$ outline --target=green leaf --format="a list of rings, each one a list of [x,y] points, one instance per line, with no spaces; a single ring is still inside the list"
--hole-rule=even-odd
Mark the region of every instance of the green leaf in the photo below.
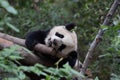
[[[5,7],[9,6],[9,3],[5,0],[0,0],[0,3],[2,7],[7,8]]]
[[[14,14],[15,15],[18,13],[16,9],[15,11],[15,8],[11,6],[8,2],[9,1],[4,0],[0,0],[0,5],[4,8],[10,13]]]
[[[18,70],[30,72],[31,70],[32,72],[31,67],[24,66],[20,66],[18,69]]]
[[[99,27],[103,29],[103,30],[107,30],[108,28],[108,26],[103,25]]]
[[[9,67],[4,64],[0,64],[0,66],[1,68],[8,69],[8,68]]]
[[[55,73],[56,70],[53,68],[47,68],[49,69],[44,69],[44,71],[52,74],[56,74]]]
[[[5,78],[2,80],[19,80],[19,78]]]
[[[107,54],[100,55],[99,58],[108,57],[110,57],[113,56],[109,53],[105,53]]]
[[[37,67],[41,69],[45,69],[46,67],[40,64],[35,64],[35,67]]]
[[[93,80],[99,80],[99,78],[97,77]]]
[[[51,80],[51,76],[49,75],[47,75],[45,80]]]
[[[21,80],[25,79],[25,75],[21,70],[19,73],[19,77]]]
[[[71,73],[74,75],[84,78],[85,78],[85,76],[73,69],[71,69]]]
[[[114,20],[113,23],[114,25],[118,25],[119,21],[118,20]]]
[[[17,32],[19,32],[19,29],[18,29],[14,26],[11,24],[7,22],[6,21],[6,25],[12,29]]]
[[[0,57],[0,60],[3,60],[4,58],[5,57]]]
[[[16,15],[17,13],[17,12],[12,6],[8,6],[6,9],[8,12]]]
[[[10,54],[9,59],[14,60],[24,59],[22,57],[13,55],[11,55]]]
[[[69,71],[63,68],[60,68],[59,71],[60,74],[61,72],[61,75],[68,75],[69,73]],[[70,72],[70,74],[71,74],[71,73]]]
[[[119,24],[115,26],[114,25],[113,30],[119,30],[120,28],[120,24]]]

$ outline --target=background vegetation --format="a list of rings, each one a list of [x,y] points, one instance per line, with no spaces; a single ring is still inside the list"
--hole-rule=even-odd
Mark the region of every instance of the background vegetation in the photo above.
[[[110,7],[110,6],[114,0],[65,0],[40,0],[40,1],[36,3],[37,0],[0,0],[0,31],[17,37],[24,38],[27,32],[33,30],[40,29],[44,29],[52,27],[56,25],[63,25],[72,22],[76,23],[78,27],[76,31],[78,36],[78,43],[79,49],[78,49],[80,56],[80,60],[83,61],[90,44],[94,38],[103,21],[106,14]],[[117,10],[116,14],[114,14],[114,17],[110,24],[112,26],[110,27],[103,27],[108,29],[106,31],[102,41],[95,51],[92,60],[92,62],[89,67],[92,70],[93,78],[97,77],[101,80],[119,80],[120,78],[120,29],[120,6]],[[15,68],[15,64],[10,64],[13,65]],[[10,68],[10,65],[6,65],[4,66],[9,66]],[[0,55],[2,54],[0,51]],[[4,60],[6,59],[2,59],[0,60]],[[1,75],[0,73],[0,77],[2,77]],[[8,51],[9,52],[4,52],[6,53],[10,52]],[[4,64],[6,63],[1,63]]]

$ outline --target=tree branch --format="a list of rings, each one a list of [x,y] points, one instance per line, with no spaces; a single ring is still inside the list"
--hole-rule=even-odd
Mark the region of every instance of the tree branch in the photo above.
[[[34,54],[32,54],[27,51],[22,47],[21,46],[18,50],[18,51],[23,58],[24,59],[22,59],[18,61],[25,65],[33,65],[37,63],[39,63],[45,66],[53,66],[54,64],[54,63],[50,61],[48,63],[48,61],[41,58],[40,58]],[[17,45],[12,42],[5,39],[0,38],[0,49],[2,49],[12,46]],[[18,38],[18,40],[19,40],[19,39]],[[39,47],[39,46],[38,45],[38,47]]]
[[[83,65],[80,73],[85,74],[87,68],[90,62],[90,60],[92,56],[93,52],[97,46],[100,42],[102,38],[103,34],[105,30],[101,29],[99,29],[98,33],[95,38],[94,40],[91,44],[89,49],[88,50],[87,54],[83,63]],[[106,17],[102,25],[109,25],[109,23],[111,19],[113,16],[113,15],[115,12],[120,2],[120,0],[115,0],[110,9],[107,15],[106,16]]]

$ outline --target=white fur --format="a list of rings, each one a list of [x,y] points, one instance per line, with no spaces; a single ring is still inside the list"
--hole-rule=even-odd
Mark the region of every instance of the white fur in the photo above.
[[[73,68],[78,71],[80,70],[81,67],[82,69],[82,63],[77,59],[75,64]]]
[[[67,47],[63,50],[61,50],[63,51],[59,53],[63,53],[59,55],[62,57],[68,55],[68,53],[74,50],[77,51],[77,37],[75,32],[73,31],[67,31],[69,30],[65,29],[65,26],[56,26],[52,28],[47,36],[45,40],[45,43],[48,47],[49,43],[49,40],[48,40],[50,37],[52,42],[55,38],[57,41],[57,43],[60,45],[54,46],[56,45],[52,45],[53,48],[58,49],[61,44],[65,44],[66,46]],[[62,39],[56,36],[55,33],[57,32],[64,35],[64,39],[63,37]]]

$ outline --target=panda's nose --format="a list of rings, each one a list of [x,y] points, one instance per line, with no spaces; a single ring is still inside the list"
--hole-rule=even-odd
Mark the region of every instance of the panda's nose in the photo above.
[[[54,39],[53,42],[53,43],[56,47],[57,43],[57,39]]]

